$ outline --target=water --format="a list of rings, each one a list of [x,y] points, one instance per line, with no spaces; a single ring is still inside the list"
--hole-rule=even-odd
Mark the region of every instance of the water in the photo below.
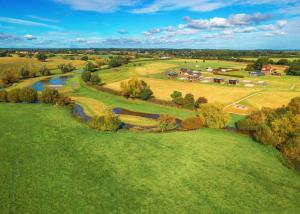
[[[37,82],[31,86],[33,88],[39,92],[44,90],[45,87],[54,88],[54,89],[58,89],[64,86],[65,86],[66,83],[68,79],[69,79],[73,76],[58,76],[60,77],[55,77],[47,79]]]
[[[92,118],[91,117],[87,115],[84,111],[83,107],[77,104],[76,104],[73,109],[72,112],[73,115],[78,118],[82,120],[87,122],[88,121]]]

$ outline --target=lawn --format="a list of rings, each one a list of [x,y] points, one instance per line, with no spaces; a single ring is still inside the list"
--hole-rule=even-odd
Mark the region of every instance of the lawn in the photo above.
[[[67,110],[60,107],[42,105],[10,104],[0,104],[0,213],[161,213],[296,213],[300,208],[300,176],[284,164],[280,154],[274,149],[254,142],[248,137],[220,130],[204,129],[198,131],[161,134],[140,133],[124,131],[116,133],[102,133],[88,128],[71,117]]]

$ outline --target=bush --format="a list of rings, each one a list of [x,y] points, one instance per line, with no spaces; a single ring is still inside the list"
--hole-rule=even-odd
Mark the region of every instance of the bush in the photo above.
[[[124,64],[127,64],[128,63],[128,59],[120,56],[116,56],[112,57],[108,63],[110,67],[118,67]]]
[[[96,74],[92,74],[90,79],[91,83],[95,85],[99,85],[101,82],[101,81],[100,77]]]
[[[223,106],[218,104],[205,104],[203,105],[202,105],[199,111],[199,114],[202,119],[204,122],[204,126],[210,128],[225,128],[229,121],[229,115],[223,110]]]
[[[19,74],[20,72],[20,77],[24,79],[24,78],[28,78],[29,77],[29,73],[30,73],[28,69],[27,71],[27,69],[23,67],[23,69],[22,67],[20,71]]]
[[[7,91],[3,90],[0,90],[0,102],[7,102]]]
[[[192,94],[189,93],[185,95],[183,102],[183,106],[188,109],[193,109],[195,108],[195,104],[194,97]]]
[[[7,101],[9,102],[16,103],[20,102],[20,96],[19,98],[20,90],[21,89],[13,89],[9,91],[8,90],[7,97]]]
[[[51,73],[49,69],[45,66],[44,65],[40,68],[39,73],[43,76],[47,76],[51,75]]]
[[[189,130],[194,130],[199,129],[203,127],[203,122],[201,118],[199,117],[195,117],[197,118],[190,118],[183,120],[181,124],[181,128],[186,131]]]
[[[94,117],[90,120],[88,124],[91,128],[96,129],[100,131],[116,131],[120,128],[121,122],[119,119],[120,118],[113,113],[114,112],[109,111],[108,110],[104,116],[96,117]]]
[[[183,100],[182,93],[178,91],[172,91],[174,92],[170,95],[172,99],[172,101],[178,105],[183,105]]]
[[[57,101],[55,101],[57,105],[64,106],[69,106],[69,105],[73,106],[75,103],[71,100],[72,99],[66,96],[61,95],[55,100]]]
[[[37,52],[36,57],[39,61],[46,61],[47,57],[46,54],[42,53],[38,53]]]
[[[21,89],[19,95],[20,101],[29,103],[33,103],[37,101],[38,99],[38,95],[36,90],[35,89],[28,87],[26,87]]]
[[[81,75],[82,80],[85,82],[89,82],[91,79],[91,72],[89,71],[84,71]]]
[[[4,87],[7,87],[13,84],[14,83],[18,82],[20,80],[20,76],[19,73],[18,73],[14,71],[8,71],[4,73],[1,78],[1,81]]]
[[[81,60],[86,61],[90,58],[86,55],[85,55],[81,57]]]
[[[62,73],[66,73],[71,72],[76,69],[75,68],[71,63],[68,64],[61,64],[57,67],[61,70]]]
[[[121,90],[121,94],[126,97],[135,98],[139,98],[145,100],[149,99],[152,95],[153,93],[149,86],[148,87],[147,83],[142,80],[139,80],[135,78],[131,78],[128,82],[121,82],[121,86],[120,84]]]
[[[199,107],[203,104],[209,103],[208,102],[207,98],[203,97],[199,97],[195,103],[195,107],[197,108],[201,108]]]
[[[45,88],[42,92],[40,98],[41,102],[48,104],[55,104],[57,100],[58,100],[60,96],[59,97],[59,92],[57,90],[48,88]]]
[[[163,132],[173,130],[177,128],[177,125],[176,118],[168,115],[162,114],[161,114],[158,119],[159,123],[159,127],[162,133]]]
[[[97,69],[96,65],[95,65],[91,62],[87,62],[84,67],[84,71],[86,71],[95,72]]]

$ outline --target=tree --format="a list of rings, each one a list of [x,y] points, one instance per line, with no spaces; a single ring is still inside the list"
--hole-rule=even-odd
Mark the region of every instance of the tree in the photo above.
[[[36,54],[36,58],[40,61],[46,61],[47,57],[45,53],[40,52]]]
[[[49,69],[44,65],[40,68],[39,73],[43,76],[47,76],[51,75],[51,73]]]
[[[120,83],[121,91],[122,95],[129,98],[139,98],[145,100],[149,99],[152,95],[153,93],[152,91],[145,81],[141,80],[138,80],[137,78],[133,78],[126,82],[124,81]]]
[[[4,73],[1,78],[1,81],[4,87],[10,86],[12,84],[19,81],[20,80],[20,76],[18,72],[12,71],[8,71]]]
[[[184,102],[183,106],[186,108],[190,109],[194,109],[195,108],[195,104],[194,95],[190,93],[186,94],[184,98]]]
[[[189,130],[194,130],[199,129],[203,127],[203,121],[200,117],[196,117],[194,118],[190,118],[186,119],[181,122],[181,128],[186,131]]]
[[[260,59],[259,57],[253,65],[254,70],[261,70],[264,65],[270,64],[269,58],[265,57],[261,57]]]
[[[107,64],[107,61],[103,59],[96,59],[95,62],[99,68],[100,67],[101,67]]]
[[[42,91],[40,98],[41,100],[41,102],[48,104],[55,104],[57,100],[60,96],[58,91],[54,89],[46,88]]]
[[[96,74],[92,74],[90,80],[92,84],[98,85],[102,82],[101,81],[100,77]]]
[[[37,102],[38,98],[38,95],[36,90],[32,88],[28,87],[26,87],[21,89],[19,95],[20,101],[29,103],[33,103]]]
[[[62,73],[66,73],[71,72],[76,69],[75,68],[71,63],[67,63],[69,64],[61,64],[57,67],[61,70]]]
[[[19,74],[20,72],[20,76],[22,79],[27,78],[28,78],[30,73],[28,69],[27,71],[27,69],[23,67],[21,68]]]
[[[89,60],[89,57],[86,55],[85,55],[81,57],[81,60],[85,61]]]
[[[204,125],[209,128],[225,128],[229,121],[229,115],[223,110],[223,106],[218,104],[203,104],[200,109],[199,112],[200,117],[201,117],[204,122]]]
[[[118,116],[114,114],[111,110],[106,110],[106,112],[104,116],[98,116],[94,117],[90,120],[88,124],[91,128],[96,129],[100,131],[117,131],[120,127],[122,123],[121,122]]]
[[[128,63],[128,59],[120,56],[116,56],[112,57],[109,61],[109,63],[108,63],[110,67],[118,67],[124,64],[127,64]]]
[[[7,91],[5,90],[0,90],[0,102],[7,102]]]
[[[300,76],[300,60],[294,60],[286,71],[287,76],[288,75],[295,76]]]
[[[91,79],[91,72],[89,71],[83,71],[81,75],[82,80],[85,82],[89,82]]]
[[[15,88],[17,89],[13,89],[9,91],[8,92],[7,97],[7,101],[9,102],[16,103],[20,102],[19,93],[20,95],[20,89]]]
[[[279,59],[281,60],[277,60],[279,61],[275,64],[280,65],[287,65],[285,66],[289,65],[289,60],[287,59]]]
[[[172,99],[172,103],[173,102],[178,105],[182,105],[184,104],[184,100],[182,96],[182,93],[178,91],[172,91],[174,92],[170,95]]]
[[[177,128],[177,123],[176,118],[165,114],[161,114],[158,119],[159,123],[159,127],[162,133],[163,132],[173,130]]]
[[[203,104],[209,103],[208,102],[207,98],[203,97],[199,97],[195,103],[195,107],[197,108],[201,108],[199,107]]]
[[[96,66],[91,62],[90,61],[86,63],[84,67],[84,71],[88,71],[93,72],[97,70]]]

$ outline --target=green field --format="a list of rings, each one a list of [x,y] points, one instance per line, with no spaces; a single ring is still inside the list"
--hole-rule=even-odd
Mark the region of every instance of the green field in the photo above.
[[[13,104],[0,104],[0,213],[143,213],[296,213],[300,208],[300,177],[293,170],[288,168],[277,151],[269,147],[255,143],[248,137],[220,130],[204,129],[192,132],[181,132],[162,134],[139,133],[126,131],[115,133],[103,133],[90,129],[73,119],[67,110],[60,107],[41,105]]]

